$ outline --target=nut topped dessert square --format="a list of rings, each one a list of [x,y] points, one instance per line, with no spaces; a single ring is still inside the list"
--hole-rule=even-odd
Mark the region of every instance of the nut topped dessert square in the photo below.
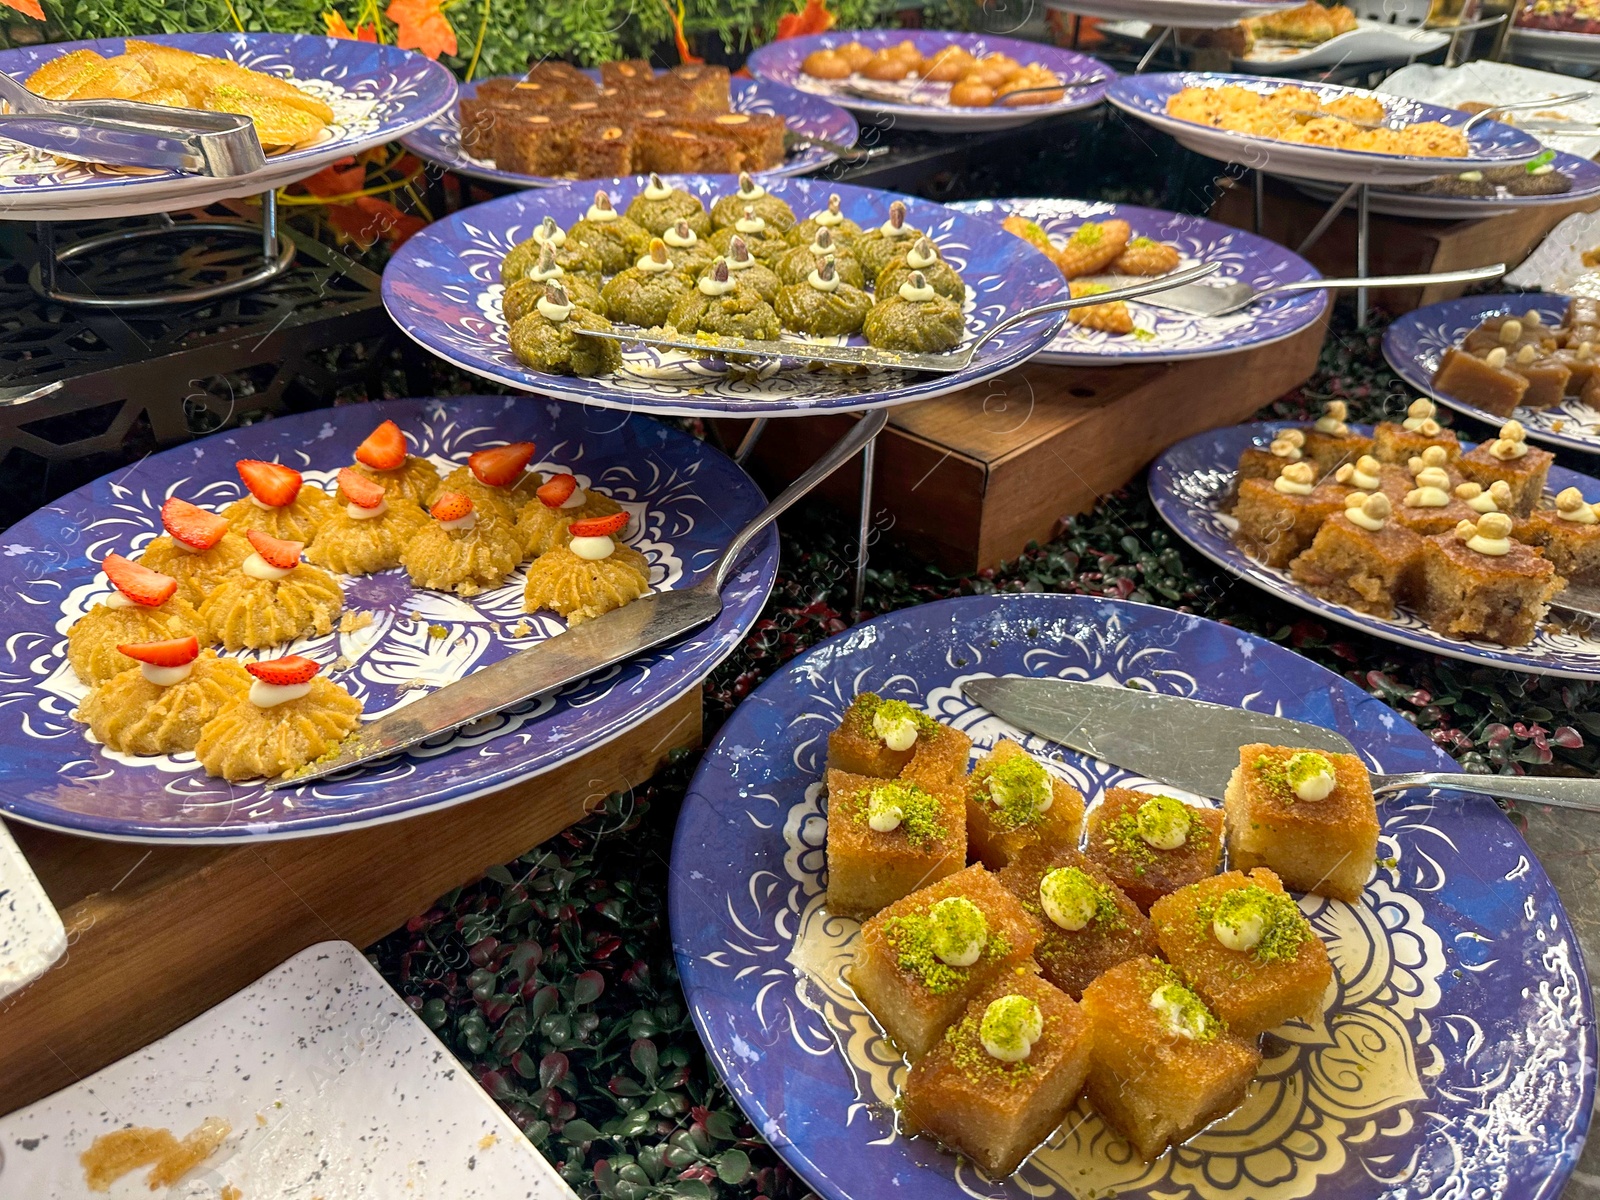
[[[1529,643],[1552,598],[1566,583],[1539,549],[1511,540],[1512,519],[1504,513],[1494,512],[1482,515],[1475,524],[1464,520],[1455,530],[1424,539],[1414,605],[1420,617],[1434,629],[1447,635],[1482,639],[1510,647]]]
[[[1369,455],[1373,447],[1373,438],[1352,431],[1347,423],[1348,409],[1346,402],[1338,399],[1325,402],[1322,415],[1304,434],[1303,453],[1311,459],[1321,475],[1330,474],[1343,464],[1355,464],[1362,456]]]
[[[1215,873],[1222,853],[1223,812],[1190,805],[1171,797],[1115,787],[1108,789],[1100,803],[1088,811],[1087,855],[1143,911],[1160,896]]]
[[[1422,537],[1391,519],[1391,501],[1384,493],[1352,492],[1346,510],[1325,520],[1311,545],[1290,564],[1292,576],[1315,595],[1387,619],[1394,618],[1396,604],[1410,597],[1422,550]]]
[[[1406,464],[1411,457],[1422,454],[1429,445],[1442,445],[1452,462],[1462,454],[1456,435],[1439,424],[1436,418],[1436,406],[1429,400],[1420,397],[1409,405],[1406,418],[1400,422],[1382,422],[1375,427],[1373,454],[1380,462]]]
[[[919,738],[937,736],[938,722],[905,701],[884,699],[874,693],[864,692],[857,695],[828,741],[828,767],[853,774],[887,779],[896,777],[911,759]]]
[[[1529,446],[1526,442],[1526,433],[1520,422],[1511,419],[1502,426],[1497,439],[1487,439],[1461,458],[1457,464],[1463,476],[1488,488],[1496,481],[1504,481],[1510,488],[1512,501],[1511,514],[1521,517],[1530,513],[1543,494],[1549,469],[1554,460],[1552,453]]]
[[[1576,487],[1568,487],[1556,496],[1553,507],[1538,507],[1515,528],[1517,540],[1540,548],[1559,574],[1572,583],[1593,584],[1600,581],[1600,515]]]
[[[828,905],[831,912],[863,919],[917,889],[963,869],[966,859],[965,801],[960,790],[949,783],[923,785],[901,780],[887,780],[831,769],[827,772],[828,814],[826,849],[828,865]]]
[[[1033,845],[1076,847],[1082,826],[1084,803],[1082,795],[1068,783],[1053,775],[1018,743],[1003,737],[989,754],[977,764],[967,782],[967,828],[969,853],[994,871],[1005,867],[1018,853]]]
[[[1242,479],[1233,515],[1237,525],[1236,539],[1247,553],[1269,567],[1284,568],[1311,543],[1324,520],[1341,510],[1348,488],[1334,480],[1314,485],[1314,469],[1310,463],[1296,463],[1285,467],[1274,480]]]

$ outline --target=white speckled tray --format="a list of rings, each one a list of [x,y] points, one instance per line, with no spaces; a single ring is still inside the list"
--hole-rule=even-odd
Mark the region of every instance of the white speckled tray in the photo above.
[[[307,948],[252,985],[147,1048],[46,1099],[0,1119],[0,1196],[31,1200],[80,1200],[88,1194],[78,1157],[100,1134],[128,1125],[165,1126],[181,1137],[210,1115],[229,1119],[234,1130],[212,1158],[171,1188],[152,1193],[138,1169],[114,1184],[107,1196],[216,1200],[230,1184],[246,1200],[562,1200],[575,1194],[352,944],[330,941]]]
[[[0,823],[0,1001],[39,977],[65,952],[67,943],[61,919],[6,827]]]

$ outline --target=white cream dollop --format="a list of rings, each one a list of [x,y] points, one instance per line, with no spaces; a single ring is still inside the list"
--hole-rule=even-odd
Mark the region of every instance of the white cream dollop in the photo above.
[[[350,519],[361,520],[375,519],[381,517],[389,511],[386,495],[376,506],[369,508],[364,508],[352,502],[346,503],[345,510]]]
[[[660,201],[669,198],[672,194],[672,188],[665,184],[658,175],[652,174],[642,193],[643,198],[650,201]]]
[[[763,232],[767,226],[763,217],[748,213],[736,221],[734,227],[739,234],[755,234]]]
[[[692,228],[686,228],[686,234],[680,234],[676,226],[667,229],[662,236],[663,242],[670,247],[680,249],[690,249],[698,244],[698,236]]]
[[[1392,509],[1388,497],[1381,493],[1368,494],[1357,490],[1345,498],[1345,517],[1353,524],[1370,532],[1376,532],[1382,529]]]
[[[476,510],[472,510],[457,518],[440,520],[438,525],[446,531],[469,531],[475,528],[477,521],[477,515]]]
[[[1212,929],[1217,941],[1230,950],[1243,952],[1253,950],[1260,942],[1266,931],[1266,922],[1261,912],[1253,907],[1228,913],[1229,919],[1220,914],[1212,921]]]
[[[933,300],[936,295],[935,289],[926,283],[919,287],[915,286],[909,278],[898,287],[898,294],[900,298],[909,302],[925,302]]]
[[[186,680],[192,674],[193,662],[174,666],[161,666],[154,664],[140,662],[140,669],[145,679],[153,684],[163,687],[173,686]]]
[[[566,245],[567,235],[550,217],[534,230],[532,237],[538,242],[556,249],[561,249]]]
[[[910,716],[895,717],[892,713],[887,714],[881,708],[873,715],[873,729],[889,750],[903,752],[911,749],[917,740],[918,734],[916,723]]]
[[[571,495],[558,507],[563,510],[579,508],[587,502],[588,494],[581,486],[575,486]]]
[[[920,253],[920,242],[906,253],[906,264],[915,270],[924,270],[938,262],[937,251],[926,254]]]
[[[552,261],[548,267],[542,267],[537,264],[527,272],[527,277],[538,282],[546,282],[564,277],[565,271],[559,264]]]
[[[1038,1041],[1043,1031],[1043,1014],[1036,1003],[1020,995],[1009,995],[990,1002],[980,1023],[980,1040],[989,1056],[1004,1062],[1021,1062],[1030,1058],[1032,1045]]]
[[[601,561],[611,556],[616,548],[613,540],[606,534],[596,536],[576,536],[571,539],[570,548],[576,556],[587,561]]]
[[[1403,429],[1414,432],[1428,432],[1427,426],[1431,425],[1437,429],[1435,420],[1436,408],[1429,400],[1419,398],[1408,407],[1408,416],[1402,423]]]
[[[252,493],[250,493],[249,498],[251,502],[256,508],[267,511],[271,511],[275,506],[270,505],[263,501]]]
[[[837,290],[840,285],[841,281],[837,274],[825,280],[820,275],[814,268],[808,275],[808,283],[814,288],[821,291],[830,292]]]
[[[1281,494],[1303,496],[1310,495],[1314,488],[1311,468],[1306,464],[1293,464],[1283,470],[1274,481],[1274,489]]]
[[[1206,1033],[1204,1022],[1193,1021],[1189,1012],[1192,1003],[1184,988],[1176,984],[1167,984],[1155,990],[1149,1000],[1150,1007],[1162,1016],[1171,1034],[1191,1040],[1201,1037]]]
[[[875,796],[869,801],[868,812],[868,826],[876,832],[889,833],[899,827],[904,817],[902,808],[898,805]]]
[[[137,603],[118,590],[114,589],[105,601],[107,607],[111,609],[122,609],[134,607],[138,607]]]
[[[879,228],[879,232],[886,236],[898,238],[914,235],[916,231],[909,226],[904,224],[897,225],[890,219],[884,222]]]
[[[709,272],[698,280],[697,287],[701,294],[710,297],[719,297],[735,290],[737,285],[732,279],[718,280]]]
[[[1040,905],[1053,924],[1066,931],[1079,931],[1085,928],[1095,916],[1096,908],[1095,898],[1085,888],[1066,886],[1071,868],[1056,868],[1042,876],[1039,886]]]
[[[607,223],[617,220],[620,215],[614,207],[602,207],[598,204],[591,204],[586,211],[585,219],[597,223]]]
[[[669,259],[656,259],[647,254],[636,261],[636,268],[643,272],[653,274],[667,273],[673,271],[673,266]]]
[[[258,553],[251,553],[241,565],[242,572],[252,579],[268,581],[277,581],[288,577],[293,572],[293,568],[281,568],[269,563]]]
[[[747,174],[741,174],[740,180],[736,195],[739,200],[746,201],[758,199],[767,195],[769,191]]]
[[[1348,411],[1346,402],[1335,400],[1325,403],[1323,414],[1314,424],[1314,429],[1318,432],[1335,436],[1345,436],[1349,431],[1346,419]]]
[[[276,685],[257,678],[252,684],[249,693],[250,702],[260,708],[270,708],[299,699],[309,694],[311,687],[310,681],[289,685]]]
[[[553,323],[561,323],[568,319],[572,310],[572,306],[570,302],[566,304],[558,304],[552,301],[546,296],[540,296],[535,304],[539,313]]]
[[[846,219],[839,207],[839,199],[838,195],[832,195],[828,207],[827,207],[812,214],[812,221],[821,226],[834,226],[842,224]]]
[[[1575,487],[1568,487],[1555,496],[1556,514],[1559,519],[1577,524],[1595,524],[1598,520],[1593,506],[1585,502],[1581,492]]]

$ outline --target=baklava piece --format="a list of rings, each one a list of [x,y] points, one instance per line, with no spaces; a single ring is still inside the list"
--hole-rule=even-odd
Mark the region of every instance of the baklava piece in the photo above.
[[[830,769],[827,773],[828,813],[826,849],[828,868],[828,904],[831,912],[864,919],[912,892],[963,869],[966,859],[966,813],[962,793],[952,784],[926,786],[899,780],[887,780]]]
[[[1109,788],[1100,803],[1087,814],[1088,834],[1086,853],[1143,912],[1161,896],[1214,873],[1219,866],[1222,852],[1223,812],[1189,805],[1171,797],[1121,788]]]
[[[1512,519],[1504,513],[1487,513],[1475,523],[1463,521],[1456,530],[1424,539],[1414,607],[1432,629],[1453,637],[1474,638],[1512,647],[1529,642],[1551,599],[1566,583],[1540,550],[1511,540]]]

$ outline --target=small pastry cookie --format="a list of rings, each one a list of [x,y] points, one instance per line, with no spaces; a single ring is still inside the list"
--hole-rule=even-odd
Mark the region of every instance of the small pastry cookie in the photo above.
[[[405,545],[400,559],[415,586],[454,592],[462,596],[471,596],[500,585],[516,568],[523,556],[523,538],[512,523],[486,513],[481,519],[472,499],[463,493],[447,490],[438,494],[430,511],[433,519]]]
[[[518,521],[518,529],[527,553],[535,558],[570,541],[569,527],[573,522],[599,517],[610,517],[623,511],[617,503],[604,494],[582,488],[573,475],[564,473],[554,476],[537,490],[536,497],[522,508]]]
[[[466,465],[457,468],[444,477],[434,499],[448,492],[460,493],[470,499],[480,515],[497,517],[509,524],[515,523],[519,510],[533,499],[542,479],[538,472],[524,473],[535,451],[533,442],[517,442],[480,450],[470,455]]]
[[[381,485],[349,468],[339,471],[339,492],[347,499],[343,507],[335,511],[322,526],[311,549],[308,561],[333,571],[350,575],[368,574],[390,569],[398,565],[403,547],[427,522],[427,513],[414,502],[398,494],[390,498]]]
[[[232,532],[228,519],[173,496],[162,505],[161,517],[166,533],[149,542],[136,561],[149,570],[169,576],[177,581],[179,596],[197,606],[219,582],[233,573],[250,553],[249,545],[239,534]]]
[[[238,460],[236,468],[249,494],[224,508],[221,514],[235,532],[243,535],[256,528],[273,537],[308,543],[312,540],[318,527],[336,507],[328,494],[319,488],[305,488],[303,477],[299,471],[279,463],[254,460]]]
[[[240,571],[217,587],[199,609],[213,638],[229,650],[259,649],[300,638],[330,633],[343,605],[342,587],[330,573],[301,561],[303,543],[274,538],[260,530],[251,530],[247,536],[254,552],[242,563]]]
[[[797,217],[786,202],[770,193],[748,173],[740,173],[737,191],[719,199],[711,207],[710,218],[712,226],[718,230],[735,225],[749,210],[761,218],[778,233],[785,234],[796,225]]]
[[[88,725],[96,738],[114,752],[142,755],[164,755],[193,750],[203,728],[223,707],[247,693],[251,678],[236,660],[218,657],[212,649],[201,650],[197,638],[191,636],[163,641],[120,645],[117,650],[139,669],[124,670],[91,692],[74,716]]]
[[[638,551],[614,541],[612,535],[621,533],[629,519],[625,512],[610,516],[574,522],[569,526],[570,541],[540,556],[529,568],[523,605],[528,612],[547,608],[565,618],[570,627],[620,608],[650,591],[648,563]]]
[[[230,702],[203,728],[195,748],[196,759],[209,774],[233,781],[284,775],[327,755],[361,723],[362,703],[342,687],[317,674],[320,666],[309,658],[293,654],[283,658],[246,664],[245,670],[256,678],[244,695]]]
[[[358,475],[379,483],[391,498],[398,497],[410,500],[419,506],[427,504],[439,484],[439,475],[436,467],[426,459],[409,454],[404,434],[395,422],[387,420],[380,424],[356,450],[351,470]],[[341,489],[334,497],[337,504],[346,504],[348,498]]]
[[[178,581],[112,553],[102,562],[102,568],[115,589],[105,602],[94,605],[68,632],[67,658],[81,681],[90,686],[101,685],[135,664],[118,650],[121,645],[173,639],[193,635],[209,645],[210,639],[204,623],[194,606],[178,595]]]

